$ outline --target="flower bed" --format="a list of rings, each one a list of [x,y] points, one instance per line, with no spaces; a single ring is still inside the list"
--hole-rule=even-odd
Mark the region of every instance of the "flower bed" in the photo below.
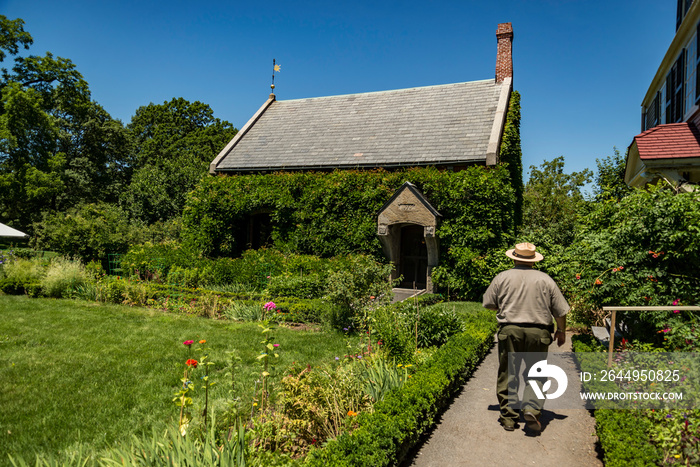
[[[436,352],[432,359],[414,374],[401,390],[389,393],[384,400],[376,404],[374,412],[358,414],[355,428],[352,432],[343,434],[334,440],[328,442],[324,448],[311,451],[305,461],[305,465],[316,466],[375,466],[398,465],[424,434],[434,426],[436,417],[446,406],[465,380],[470,376],[492,345],[496,324],[491,313],[485,311],[471,317],[467,323],[465,331],[454,336]]]

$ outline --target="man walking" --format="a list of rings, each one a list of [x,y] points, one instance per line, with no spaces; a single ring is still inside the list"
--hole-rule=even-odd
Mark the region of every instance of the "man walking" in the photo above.
[[[553,317],[558,327],[555,336],[559,347],[565,343],[566,314],[569,310],[569,306],[553,279],[545,273],[531,268],[535,263],[541,261],[543,257],[532,243],[519,243],[505,255],[514,260],[514,267],[497,275],[492,281],[483,297],[483,306],[488,309],[497,310],[499,367],[497,381],[497,395],[501,413],[499,421],[507,431],[513,431],[517,426],[520,416],[517,407],[519,372],[519,362],[514,362],[509,376],[509,362],[508,353],[513,352],[546,352],[552,340]],[[525,388],[520,409],[528,427],[536,432],[541,430],[539,419],[544,401],[537,398],[531,386]],[[534,362],[525,361],[526,367],[530,367]]]

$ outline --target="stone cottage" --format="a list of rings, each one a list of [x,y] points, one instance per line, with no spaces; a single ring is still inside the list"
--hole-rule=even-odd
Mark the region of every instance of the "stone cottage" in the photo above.
[[[497,51],[495,79],[366,93],[280,101],[271,93],[268,99],[211,163],[209,172],[214,175],[265,173],[281,171],[329,171],[339,169],[363,169],[382,168],[388,170],[405,167],[433,166],[443,170],[458,171],[473,165],[494,165],[499,163],[499,154],[513,83],[512,45],[513,32],[511,23],[502,23],[497,28]],[[399,188],[377,214],[377,232],[387,256],[395,266],[395,274],[404,276],[403,286],[432,291],[430,272],[438,263],[439,241],[435,234],[440,214],[410,181]]]

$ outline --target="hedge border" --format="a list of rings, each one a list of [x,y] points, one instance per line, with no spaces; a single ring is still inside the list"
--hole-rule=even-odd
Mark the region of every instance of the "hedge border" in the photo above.
[[[484,315],[475,323],[471,323],[465,332],[455,335],[437,351],[430,363],[415,373],[400,391],[390,393],[382,402],[376,404],[374,413],[359,414],[356,429],[328,442],[324,448],[311,451],[302,465],[315,466],[383,466],[400,464],[428,431],[435,426],[437,417],[450,402],[493,345],[493,336],[496,330],[496,322]]]
[[[650,430],[653,423],[647,418],[640,415],[636,410],[600,409],[594,411],[596,423],[596,431],[604,456],[604,464],[609,467],[619,467],[654,466],[659,465],[662,460],[660,452],[650,441]],[[572,341],[574,352],[587,352],[604,351],[603,347],[596,343],[591,336],[573,336]]]

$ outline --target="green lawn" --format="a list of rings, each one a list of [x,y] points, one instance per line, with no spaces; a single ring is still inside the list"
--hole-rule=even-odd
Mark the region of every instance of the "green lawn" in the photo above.
[[[236,375],[237,396],[250,400],[255,379],[259,379],[260,369],[256,356],[260,355],[262,335],[257,324],[220,321],[181,315],[168,315],[153,310],[69,300],[35,299],[0,295],[0,395],[2,402],[0,421],[0,464],[8,460],[3,453],[16,453],[26,457],[34,451],[57,453],[77,443],[85,443],[96,449],[104,448],[135,433],[151,433],[151,427],[164,423],[177,423],[178,410],[171,400],[179,386],[185,360],[190,357],[182,341],[206,339],[214,365],[211,379],[218,383],[211,389],[215,407],[221,409],[231,387],[226,367],[227,352],[236,349],[242,360]],[[346,353],[346,337],[334,332],[313,332],[276,328],[273,333],[280,357],[275,369],[277,376],[294,361],[315,364],[334,361],[334,357]],[[191,358],[199,358],[193,350]]]

